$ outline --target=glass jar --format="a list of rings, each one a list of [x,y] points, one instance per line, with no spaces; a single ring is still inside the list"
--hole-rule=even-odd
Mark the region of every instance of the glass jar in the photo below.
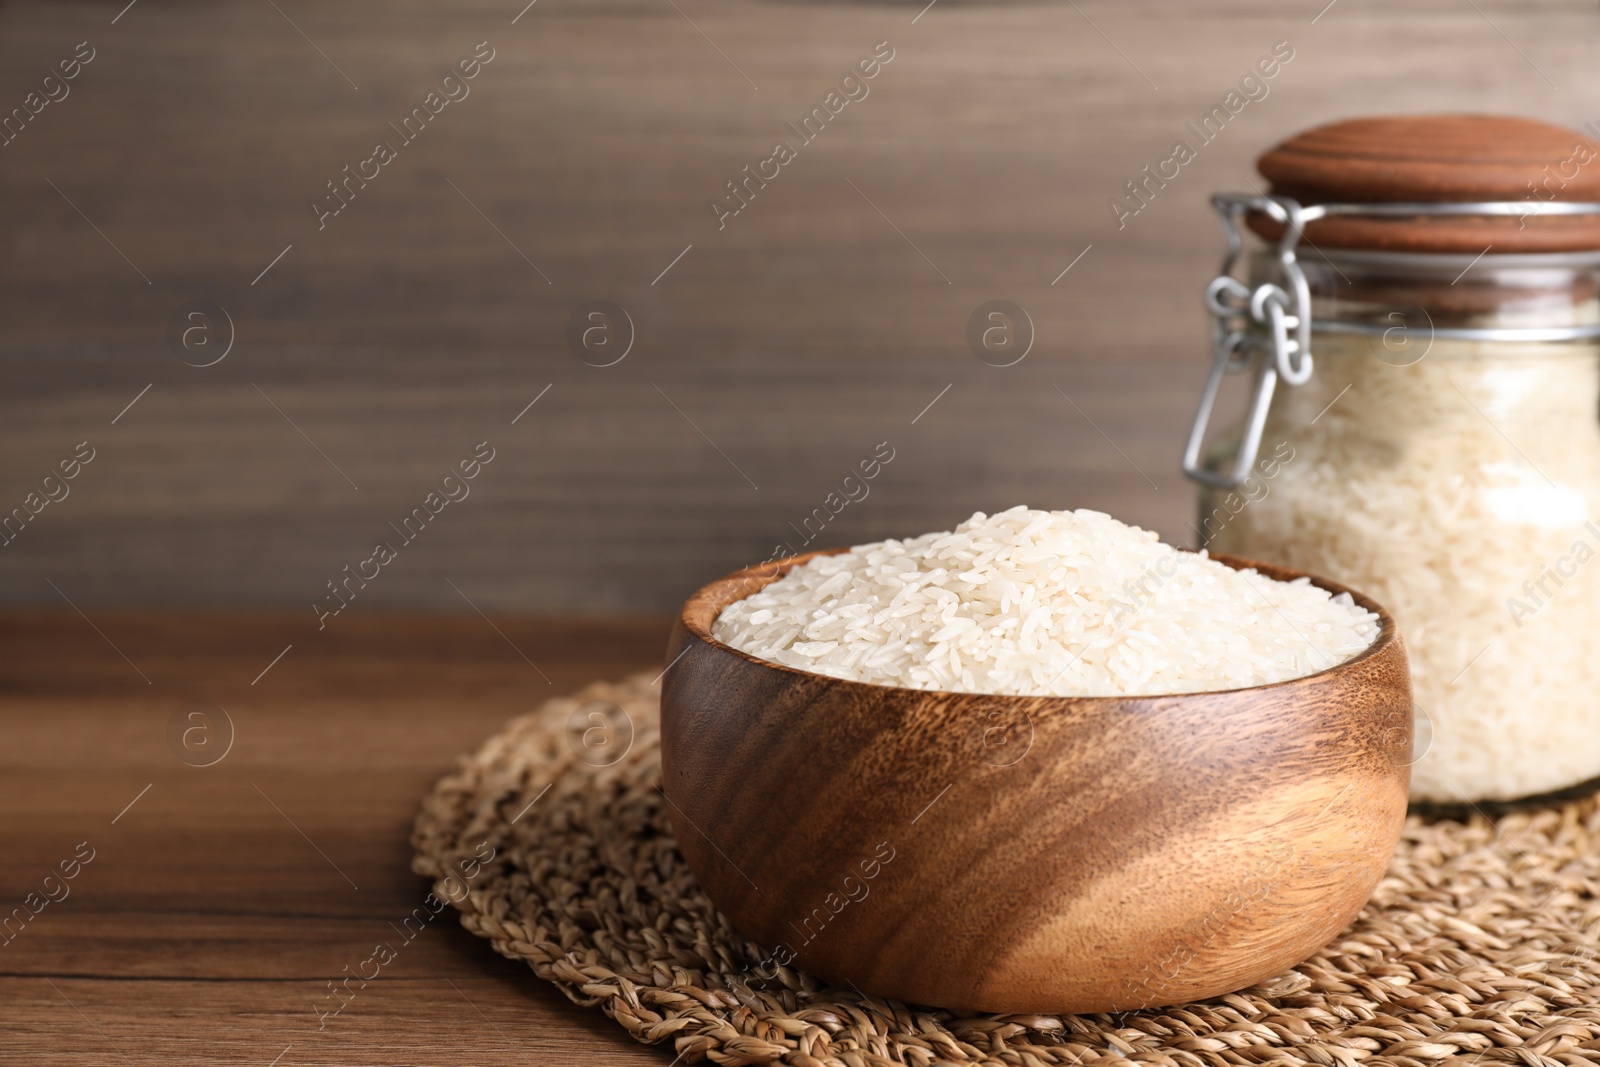
[[[1360,589],[1393,612],[1409,653],[1417,713],[1412,798],[1446,804],[1521,798],[1567,789],[1600,776],[1600,343],[1600,252],[1448,254],[1330,249],[1294,256],[1298,232],[1313,212],[1371,212],[1371,205],[1305,209],[1285,198],[1218,197],[1226,220],[1250,212],[1281,213],[1286,237],[1251,258],[1247,284],[1218,278],[1207,297],[1218,323],[1216,363],[1185,464],[1204,484],[1197,530],[1204,548],[1302,569]],[[1255,372],[1251,411],[1199,462],[1198,448],[1217,383],[1229,369]],[[1508,214],[1503,204],[1456,204],[1444,213]]]

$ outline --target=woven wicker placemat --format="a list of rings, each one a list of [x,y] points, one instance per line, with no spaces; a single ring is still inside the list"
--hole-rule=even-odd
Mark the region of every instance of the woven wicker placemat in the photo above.
[[[598,1007],[641,1041],[670,1045],[679,1062],[826,1064],[1092,1064],[1126,1060],[1155,1064],[1438,1064],[1447,1060],[1543,1065],[1600,1063],[1600,808],[1593,797],[1541,811],[1457,820],[1409,817],[1398,853],[1372,901],[1337,941],[1296,969],[1246,991],[1176,1008],[1093,1016],[962,1016],[862,995],[790,969],[756,987],[731,981],[769,954],[734,930],[706,898],[680,856],[659,783],[658,690],[643,675],[617,684],[597,684],[514,720],[433,787],[415,823],[415,869],[460,910],[463,925],[582,1005]]]

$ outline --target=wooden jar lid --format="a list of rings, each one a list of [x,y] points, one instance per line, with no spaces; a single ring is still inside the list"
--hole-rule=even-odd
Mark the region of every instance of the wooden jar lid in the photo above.
[[[1600,202],[1600,143],[1572,129],[1528,119],[1490,115],[1449,114],[1358,118],[1316,127],[1279,144],[1260,157],[1257,169],[1272,183],[1272,191],[1308,205],[1318,203],[1515,201],[1528,203],[1527,217],[1417,216],[1397,219],[1337,217],[1309,223],[1305,237],[1317,247],[1422,253],[1538,253],[1600,250],[1600,216],[1538,216],[1539,204],[1551,200]],[[1260,235],[1275,240],[1282,228],[1262,216],[1251,216],[1248,224]]]

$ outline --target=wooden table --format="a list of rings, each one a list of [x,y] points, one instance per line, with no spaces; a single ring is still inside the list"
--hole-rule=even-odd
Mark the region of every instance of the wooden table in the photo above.
[[[639,1046],[597,1012],[579,1008],[443,916],[323,1029],[313,1008],[345,966],[355,968],[427,892],[410,868],[409,828],[419,799],[433,780],[507,718],[588,681],[659,667],[667,631],[665,620],[542,620],[456,616],[341,616],[320,633],[302,617],[89,612],[0,615],[0,917],[48,900],[28,922],[12,919],[0,955],[0,1062],[135,1064],[667,1064],[672,1051]],[[234,725],[232,747],[212,766],[201,767],[201,734],[169,746],[169,720],[209,706],[218,747],[227,738],[219,706]],[[45,880],[58,865],[90,852],[71,881]]]

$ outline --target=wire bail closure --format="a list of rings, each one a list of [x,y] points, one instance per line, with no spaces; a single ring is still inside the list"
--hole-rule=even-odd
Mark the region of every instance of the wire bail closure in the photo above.
[[[1304,208],[1291,198],[1238,194],[1219,194],[1212,197],[1228,243],[1218,276],[1206,287],[1205,304],[1210,315],[1213,360],[1185,449],[1182,469],[1188,477],[1214,488],[1231,489],[1242,485],[1256,462],[1267,413],[1279,379],[1292,386],[1304,384],[1312,375],[1310,290],[1296,255],[1306,220]],[[1246,371],[1253,364],[1257,370],[1243,436],[1232,472],[1223,474],[1204,468],[1200,453],[1216,399],[1225,375]],[[1245,248],[1239,222],[1249,212],[1261,212],[1285,227],[1274,254],[1282,283],[1267,281],[1253,290],[1232,275]]]
[[[1185,447],[1182,470],[1190,479],[1219,490],[1242,487],[1257,459],[1268,412],[1279,381],[1293,387],[1309,381],[1313,371],[1311,336],[1315,332],[1382,335],[1387,327],[1368,323],[1331,321],[1312,323],[1310,287],[1296,255],[1308,223],[1332,216],[1411,218],[1422,216],[1457,216],[1516,217],[1600,215],[1600,202],[1546,201],[1324,204],[1305,206],[1290,197],[1219,193],[1211,198],[1228,242],[1219,273],[1205,289],[1205,303],[1211,322],[1213,360]],[[1204,466],[1200,452],[1225,375],[1244,372],[1253,366],[1256,374],[1242,437],[1231,472],[1212,471]],[[1256,212],[1284,227],[1273,252],[1279,277],[1252,289],[1233,275],[1245,248],[1239,220]],[[1600,338],[1600,325],[1536,328],[1429,327],[1432,338],[1477,341],[1567,342]]]

